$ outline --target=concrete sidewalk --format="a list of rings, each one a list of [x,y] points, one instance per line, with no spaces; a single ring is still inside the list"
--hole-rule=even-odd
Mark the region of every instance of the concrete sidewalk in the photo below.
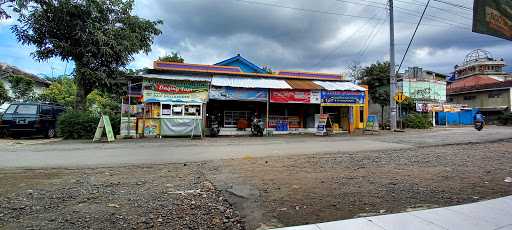
[[[512,230],[512,196],[480,202],[470,204],[403,213],[361,218],[330,222],[283,228],[279,230],[379,230],[420,230],[424,229],[433,230]]]

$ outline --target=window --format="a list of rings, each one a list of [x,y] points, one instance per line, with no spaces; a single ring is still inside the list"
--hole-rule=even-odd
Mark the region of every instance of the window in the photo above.
[[[224,114],[224,127],[237,127],[238,121],[242,119],[248,121],[249,121],[250,116],[249,118],[250,111],[225,111]]]
[[[476,96],[472,95],[468,96],[464,96],[464,100],[467,101],[473,100],[476,99]]]
[[[37,110],[38,106],[36,105],[19,105],[16,111],[17,113],[22,114],[37,114]]]
[[[184,110],[185,116],[200,116],[201,114],[201,106],[199,105],[185,105],[185,112]]]
[[[50,116],[52,115],[52,108],[48,105],[41,105],[41,109],[40,114]]]
[[[492,92],[488,93],[488,98],[501,98],[502,93],[500,92]]]
[[[162,104],[161,113],[162,116],[170,116],[171,114],[171,105],[169,104]]]
[[[9,114],[15,113],[14,112],[16,109],[18,105],[10,105],[6,111],[6,112],[4,113]]]
[[[175,104],[173,105],[172,106],[172,116],[183,116],[183,112],[184,108],[183,110],[184,105],[180,104]]]
[[[448,102],[454,102],[454,98],[450,98],[452,97],[448,98]]]

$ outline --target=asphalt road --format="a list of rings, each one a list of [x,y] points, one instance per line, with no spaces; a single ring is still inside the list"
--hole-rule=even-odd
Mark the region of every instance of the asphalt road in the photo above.
[[[418,131],[412,130],[401,133],[382,132],[378,135],[329,137],[301,136],[279,137],[281,136],[259,138],[255,137],[219,138],[207,138],[200,140],[178,139],[159,139],[125,140],[110,144],[104,143],[91,143],[71,141],[64,141],[32,144],[28,141],[19,141],[14,144],[3,141],[0,151],[0,168],[41,168],[64,167],[97,167],[139,164],[181,163],[224,159],[312,154],[355,152],[419,148],[426,146],[486,142],[512,138],[512,127],[488,127],[480,132],[470,128],[460,128],[438,129],[426,131]]]

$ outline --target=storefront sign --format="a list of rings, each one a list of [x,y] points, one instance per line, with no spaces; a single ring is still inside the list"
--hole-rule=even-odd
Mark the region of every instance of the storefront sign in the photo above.
[[[321,101],[322,105],[327,106],[347,106],[360,105],[364,105],[365,101],[365,92],[359,91],[326,91],[322,90],[321,93]]]
[[[164,101],[169,102],[206,102],[208,98],[208,83],[199,81],[173,80],[151,79],[144,79],[143,84],[143,96],[145,102],[160,102]]]
[[[417,103],[416,106],[416,111],[419,112],[457,112],[464,108],[467,108],[467,105],[457,104],[449,104],[431,103]]]
[[[512,41],[512,1],[502,0],[475,0],[473,10],[473,32],[490,35],[492,36],[510,40]]]
[[[212,86],[209,93],[209,98],[217,100],[232,100],[255,101],[266,101],[268,97],[268,89],[250,88],[244,88],[222,87],[214,87]]]
[[[316,104],[320,103],[320,91],[316,90],[277,90],[271,89],[270,96],[270,100],[271,102],[280,103],[297,103],[312,104]]]

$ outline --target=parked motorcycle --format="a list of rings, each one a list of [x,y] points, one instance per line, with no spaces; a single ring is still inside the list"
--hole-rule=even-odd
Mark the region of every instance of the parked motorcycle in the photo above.
[[[474,128],[479,131],[480,131],[482,130],[484,126],[484,122],[480,121],[475,121],[474,124]]]
[[[253,136],[263,136],[264,132],[264,125],[262,120],[257,118],[254,118],[251,124],[251,132]]]
[[[209,121],[209,135],[212,137],[216,137],[218,136],[220,132],[220,128],[219,123],[217,116],[213,115],[209,116],[208,115]]]

